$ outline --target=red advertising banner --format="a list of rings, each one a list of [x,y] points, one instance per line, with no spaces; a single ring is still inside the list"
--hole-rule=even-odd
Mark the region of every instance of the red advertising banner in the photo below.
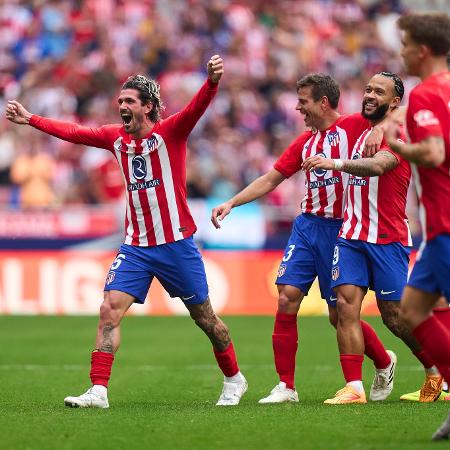
[[[108,252],[64,251],[43,252],[21,251],[19,252],[0,252],[0,314],[56,314],[60,315],[77,314],[97,314],[102,298],[106,274],[116,254]],[[278,251],[204,251],[203,255],[209,284],[211,301],[217,313],[224,314],[236,314],[273,315],[276,311],[277,299],[277,290],[274,282],[282,253]],[[130,314],[170,315],[187,313],[181,300],[176,298],[171,299],[158,282],[154,280],[145,305],[134,305],[130,310]],[[326,302],[321,299],[316,282],[301,306],[300,314],[327,314]],[[364,303],[363,314],[378,314],[373,295],[370,291]]]

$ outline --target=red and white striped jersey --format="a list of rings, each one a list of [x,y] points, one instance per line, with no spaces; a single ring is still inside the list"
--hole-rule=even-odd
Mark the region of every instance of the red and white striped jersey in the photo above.
[[[442,137],[445,145],[445,160],[439,167],[429,168],[412,165],[415,184],[419,200],[419,207],[421,223],[424,236],[424,240],[430,240],[440,234],[450,234],[450,72],[444,72],[431,76],[415,87],[410,94],[406,120],[408,134],[412,143],[417,143],[431,136]]]
[[[342,116],[331,126],[326,130],[313,133],[309,131],[302,134],[290,144],[277,161],[274,166],[283,176],[288,177],[299,171],[304,160],[312,156],[319,155],[327,158],[338,159],[349,159],[356,140],[363,130],[368,127],[368,121],[358,113],[350,116]],[[334,170],[318,169],[306,172],[306,192],[301,204],[301,213],[308,213],[327,218],[342,219],[343,215],[345,192],[349,174]]]
[[[202,115],[217,92],[218,84],[207,81],[183,110],[155,124],[149,135],[142,139],[136,140],[125,132],[122,125],[106,125],[99,128],[86,127],[33,115],[29,124],[47,133],[70,142],[103,148],[111,151],[119,163],[127,192],[127,202],[125,224],[126,235],[125,243],[136,246],[153,246],[176,241],[189,237],[197,230],[187,204],[186,181],[186,149],[188,135]]]
[[[404,159],[393,153],[384,143],[381,150],[390,152],[398,159],[399,165],[394,169],[380,176],[368,177],[361,177],[350,175],[347,193],[347,198],[343,224],[339,236],[346,239],[359,240],[377,244],[387,244],[395,242],[399,242],[406,246],[412,246],[412,241],[406,214],[406,203],[411,174],[410,164]],[[352,159],[361,159],[365,141],[370,133],[371,127],[362,133],[355,145]]]

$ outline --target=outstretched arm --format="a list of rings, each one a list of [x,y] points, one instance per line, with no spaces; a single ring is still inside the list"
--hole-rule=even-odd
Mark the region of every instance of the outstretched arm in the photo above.
[[[6,118],[14,123],[22,125],[30,125],[48,134],[73,143],[87,145],[101,148],[110,149],[111,143],[107,140],[105,132],[105,127],[97,128],[92,128],[78,125],[74,123],[41,117],[33,114],[26,110],[22,104],[13,100],[7,102],[6,111]]]
[[[222,221],[230,212],[232,208],[245,204],[257,199],[274,190],[285,178],[280,172],[275,169],[273,169],[255,180],[231,199],[216,207],[212,211],[211,220],[216,229],[221,228],[219,221]]]
[[[399,163],[398,159],[391,153],[385,150],[381,150],[371,158],[363,158],[352,160],[329,159],[321,156],[314,156],[306,159],[301,168],[306,171],[311,171],[319,168],[327,170],[336,170],[348,173],[355,176],[364,177],[380,176],[389,171],[397,167]]]

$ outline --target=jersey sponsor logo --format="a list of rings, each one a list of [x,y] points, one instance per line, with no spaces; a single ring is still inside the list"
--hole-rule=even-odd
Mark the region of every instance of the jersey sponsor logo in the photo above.
[[[348,184],[350,185],[359,186],[366,186],[367,182],[367,180],[361,177],[353,175],[350,175]],[[358,151],[353,155],[352,160],[357,160],[362,158],[362,154]]]
[[[327,136],[328,142],[330,146],[336,146],[339,144],[340,140],[339,132],[337,131],[333,131],[335,132],[329,132]]]
[[[319,169],[316,169],[312,172],[318,177],[322,177],[328,172],[326,169],[318,168]],[[323,153],[318,153],[314,156],[320,156],[326,158],[326,155]]]
[[[147,140],[146,145],[146,147],[149,152],[150,153],[156,150],[158,146],[158,142],[157,138],[153,135]]]
[[[422,109],[415,113],[413,117],[418,127],[424,127],[434,125],[439,125],[439,122],[432,111],[424,109]]]
[[[382,288],[381,293],[382,295],[386,295],[391,294],[396,292],[395,290],[389,291],[384,291]]]
[[[355,177],[351,177],[353,178],[350,178],[348,183],[349,185],[360,186],[366,186],[367,182],[367,180],[365,179]]]
[[[153,188],[160,185],[162,180],[158,179],[152,179],[154,180],[149,180],[144,182],[140,182],[127,185],[127,190],[130,191],[142,190],[150,188]]]
[[[188,296],[181,296],[181,298],[184,302],[185,301],[189,300],[195,297],[195,293],[194,295]]]
[[[145,158],[141,155],[137,155],[133,157],[132,162],[132,169],[133,175],[136,180],[141,180],[145,178],[147,174],[147,164]]]
[[[311,181],[308,185],[309,189],[319,188],[324,186],[328,186],[340,183],[341,179],[340,177],[333,177],[322,180]]]
[[[278,277],[282,277],[285,273],[286,272],[286,268],[287,266],[283,264],[282,263],[279,267],[278,272]]]

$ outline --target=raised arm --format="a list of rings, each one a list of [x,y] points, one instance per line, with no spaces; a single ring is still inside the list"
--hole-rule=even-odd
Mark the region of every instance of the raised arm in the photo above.
[[[364,177],[380,176],[387,172],[396,168],[399,163],[397,157],[387,150],[381,150],[370,158],[363,158],[352,160],[328,159],[321,156],[314,156],[306,159],[301,168],[306,171],[311,171],[317,169],[336,170],[348,173],[355,176]]]
[[[229,200],[216,207],[212,211],[211,220],[216,229],[221,228],[219,221],[222,221],[230,212],[232,208],[248,203],[257,199],[274,190],[285,178],[278,170],[273,169],[255,180],[232,198]]]
[[[223,59],[218,55],[212,56],[207,65],[208,79],[202,86],[185,108],[179,112],[169,117],[166,121],[170,123],[176,130],[177,134],[180,134],[185,137],[188,136],[209,105],[216,94],[218,89],[218,84],[224,72]]]
[[[41,117],[33,114],[26,110],[22,104],[16,101],[8,101],[6,108],[6,118],[12,122],[21,125],[29,125],[46,133],[61,139],[77,144],[87,145],[101,148],[110,149],[111,143],[107,138],[106,127],[96,128],[85,127],[74,123]]]

